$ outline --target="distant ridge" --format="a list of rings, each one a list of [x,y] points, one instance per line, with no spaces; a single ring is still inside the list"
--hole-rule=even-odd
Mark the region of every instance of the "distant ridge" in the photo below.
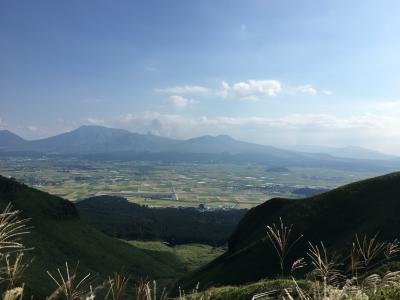
[[[26,143],[10,143],[7,148],[6,142],[4,142],[5,149],[12,151],[34,151],[46,153],[63,154],[72,153],[77,154],[100,153],[107,153],[129,151],[141,152],[145,151],[152,152],[179,152],[202,153],[229,153],[234,154],[248,152],[264,152],[269,151],[281,155],[293,156],[294,152],[273,147],[238,141],[227,135],[209,136],[203,136],[186,140],[179,140],[161,137],[151,134],[145,134],[133,133],[127,130],[111,128],[100,126],[82,126],[74,130],[44,139],[29,141],[25,141],[20,139]]]
[[[298,146],[284,147],[288,149],[292,150],[310,153],[322,153],[331,155],[336,157],[345,158],[359,159],[380,160],[387,160],[399,158],[392,155],[388,155],[377,151],[361,147],[355,146],[350,146],[338,148],[332,147],[317,146],[307,145],[296,145]]]
[[[9,132],[4,132],[0,137],[0,156],[26,153],[30,155],[77,155],[86,159],[107,160],[151,160],[171,162],[176,162],[249,163],[266,164],[270,166],[282,166],[325,167],[352,170],[370,170],[387,172],[400,169],[400,159],[365,159],[360,155],[359,159],[336,157],[331,155],[318,153],[309,153],[282,149],[271,146],[240,141],[226,135],[210,136],[204,136],[183,140],[172,139],[150,134],[140,134],[121,129],[117,129],[100,126],[82,126],[75,130],[40,140],[26,141]]]

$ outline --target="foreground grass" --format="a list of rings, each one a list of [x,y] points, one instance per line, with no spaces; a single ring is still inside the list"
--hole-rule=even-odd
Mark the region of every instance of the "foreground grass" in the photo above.
[[[262,280],[258,282],[243,285],[233,286],[226,286],[215,288],[208,289],[211,295],[210,300],[229,300],[233,299],[238,300],[247,300],[252,299],[253,295],[265,292],[270,290],[272,295],[274,294],[273,291],[279,291],[285,288],[294,288],[294,282],[289,279],[277,279],[273,280]],[[297,283],[303,288],[307,288],[310,284],[307,280],[302,280]],[[269,299],[267,298],[261,298],[264,299]]]

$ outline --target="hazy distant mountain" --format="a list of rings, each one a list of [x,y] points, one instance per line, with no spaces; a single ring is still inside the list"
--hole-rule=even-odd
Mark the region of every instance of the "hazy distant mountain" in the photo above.
[[[189,153],[228,153],[232,154],[251,153],[261,153],[271,155],[282,158],[292,158],[299,155],[295,152],[277,148],[272,146],[261,145],[252,143],[244,142],[236,140],[231,137],[227,135],[219,135],[214,137],[212,136],[203,136],[186,140],[181,142],[176,149],[176,151],[184,152]]]
[[[7,131],[2,131],[0,135],[0,155],[6,155],[10,152],[30,153],[30,155],[43,153],[47,154],[76,155],[83,156],[88,159],[113,160],[150,160],[174,162],[202,162],[235,163],[259,163],[277,167],[298,166],[344,168],[350,170],[361,169],[393,171],[400,168],[400,160],[391,160],[389,156],[364,149],[350,148],[346,150],[340,149],[335,153],[331,150],[329,154],[325,154],[320,151],[314,153],[300,152],[307,150],[295,147],[296,151],[276,148],[276,147],[238,141],[226,135],[212,136],[205,136],[184,140],[177,140],[158,136],[151,134],[140,134],[121,129],[117,129],[98,126],[83,126],[75,130],[40,140],[26,141]],[[364,159],[369,159],[368,163]],[[310,147],[309,152],[313,151]]]
[[[84,153],[101,153],[125,151],[134,151],[138,152],[145,151],[163,151],[178,143],[178,141],[157,136],[150,134],[139,134],[130,132],[126,130],[110,128],[98,126],[83,126],[75,130],[44,139],[33,141],[23,147],[23,150],[62,154],[75,153],[83,154]]]
[[[356,146],[351,146],[339,148],[319,146],[305,145],[300,145],[296,146],[284,147],[294,151],[298,151],[310,153],[318,153],[331,155],[336,157],[345,158],[361,159],[380,160],[385,160],[396,159],[396,157],[382,153],[377,151]]]
[[[261,153],[273,155],[283,158],[292,158],[299,155],[292,151],[279,149],[271,146],[267,146],[238,141],[226,135],[212,136],[205,136],[184,140],[177,140],[158,136],[150,134],[140,134],[121,129],[117,129],[98,126],[83,126],[75,130],[44,139],[26,142],[22,144],[10,143],[7,150],[34,151],[48,153],[67,154],[74,153],[78,154],[105,153],[109,153],[129,151],[140,152],[167,152],[190,153],[208,153],[212,154],[225,153],[235,154],[246,153]]]
[[[0,130],[0,149],[11,147],[21,146],[22,145],[26,143],[26,140],[23,139],[17,135],[7,130]]]

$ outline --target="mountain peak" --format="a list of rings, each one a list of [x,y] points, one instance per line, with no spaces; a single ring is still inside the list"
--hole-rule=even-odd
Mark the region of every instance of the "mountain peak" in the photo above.
[[[4,129],[5,130],[0,130],[0,148],[4,147],[17,146],[22,144],[26,142],[26,140],[25,140],[19,136],[8,130]]]

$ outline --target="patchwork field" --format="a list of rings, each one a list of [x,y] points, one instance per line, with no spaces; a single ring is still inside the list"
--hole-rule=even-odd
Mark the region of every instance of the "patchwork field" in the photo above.
[[[297,198],[325,191],[344,184],[381,174],[372,172],[356,172],[318,168],[282,168],[258,165],[176,163],[172,164],[153,162],[100,162],[81,160],[73,158],[42,157],[44,158],[8,158],[0,160],[0,174],[13,177],[29,185],[52,194],[58,195],[73,201],[102,194],[123,196],[132,202],[155,207],[180,206],[188,206],[208,208],[249,208],[261,203],[273,197],[286,197]]]

